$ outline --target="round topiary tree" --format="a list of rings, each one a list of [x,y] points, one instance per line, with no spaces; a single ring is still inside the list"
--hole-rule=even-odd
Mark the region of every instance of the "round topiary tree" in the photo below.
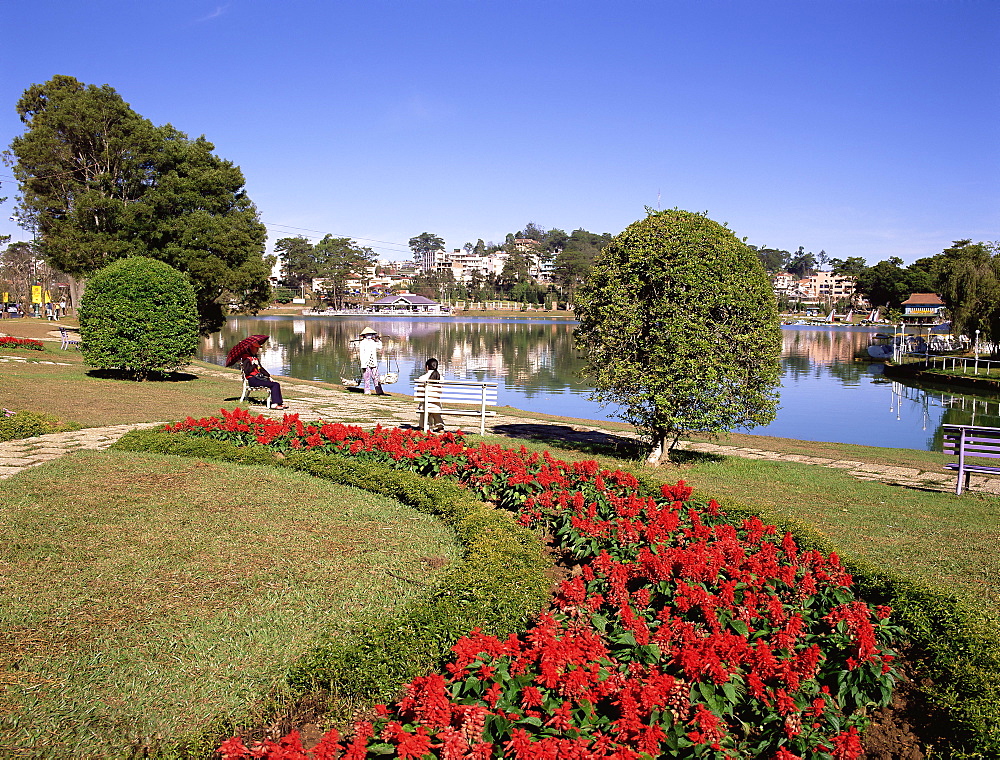
[[[700,214],[678,210],[650,211],[647,217],[630,225],[597,256],[589,278],[578,292],[575,307],[580,324],[575,333],[578,346],[586,352],[586,373],[594,385],[593,399],[622,406],[619,415],[651,439],[653,446],[648,462],[656,465],[682,434],[694,431],[716,432],[768,423],[776,414],[781,336],[773,290],[757,255],[730,230]]]
[[[197,351],[199,322],[195,291],[186,276],[167,264],[147,257],[130,257],[117,261],[95,273],[88,282],[80,306],[81,349],[86,364],[101,369],[116,369],[137,380],[145,380],[152,372],[167,373],[185,365]]]

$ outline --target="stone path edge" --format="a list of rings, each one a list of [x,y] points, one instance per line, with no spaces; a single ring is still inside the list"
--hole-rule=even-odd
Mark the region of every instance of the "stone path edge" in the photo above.
[[[412,398],[400,395],[370,396],[298,383],[288,378],[280,378],[288,408],[284,411],[253,407],[254,411],[277,417],[286,414],[298,414],[303,421],[321,420],[369,426],[417,426],[417,416]],[[767,450],[700,442],[682,442],[678,446],[688,450],[727,456],[792,462],[839,469],[860,480],[877,481],[892,485],[945,492],[954,490],[955,474],[939,471],[922,471],[912,468],[780,453]],[[162,422],[90,428],[0,443],[0,479],[8,478],[25,469],[79,449],[106,449],[129,430],[161,426]],[[561,424],[551,420],[505,415],[501,409],[486,427],[491,432],[504,426]],[[969,491],[1000,496],[1000,479],[973,476]],[[573,425],[573,430],[579,432],[607,433],[599,427]],[[198,372],[231,378],[233,373],[199,368]],[[615,431],[614,436],[636,438],[634,433]]]

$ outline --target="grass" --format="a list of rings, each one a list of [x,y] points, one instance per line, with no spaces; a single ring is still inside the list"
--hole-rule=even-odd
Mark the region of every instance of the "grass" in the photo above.
[[[84,427],[174,420],[188,415],[199,417],[217,414],[221,407],[232,408],[237,405],[241,390],[240,376],[237,370],[228,371],[233,380],[208,374],[196,374],[199,368],[210,368],[207,363],[193,362],[193,371],[181,373],[179,379],[137,382],[106,377],[84,365],[81,354],[73,349],[61,351],[58,344],[46,343],[44,351],[0,351],[0,358],[25,359],[17,362],[0,362],[0,377],[3,383],[3,406],[15,410],[43,411]],[[223,371],[222,367],[210,367],[214,370]],[[0,328],[9,327],[4,323],[0,323]]]
[[[173,457],[105,452],[80,452],[9,478],[0,496],[0,563],[5,602],[0,615],[0,755],[115,757],[146,746],[167,755],[171,748],[157,737],[209,740],[230,721],[255,720],[254,707],[265,710],[279,698],[287,669],[322,632],[354,636],[421,590],[459,552],[453,536],[440,522],[382,497],[277,468],[240,466]]]

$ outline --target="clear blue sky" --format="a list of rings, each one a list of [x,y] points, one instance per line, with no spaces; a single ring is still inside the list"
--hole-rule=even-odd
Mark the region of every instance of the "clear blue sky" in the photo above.
[[[140,115],[213,141],[219,155],[240,165],[272,240],[303,228],[370,241],[383,260],[408,258],[406,240],[424,231],[439,234],[450,248],[478,239],[497,240],[527,224],[615,233],[644,215],[644,205],[703,211],[755,244],[865,258],[871,263],[896,255],[907,261],[938,252],[955,239],[1000,240],[1000,3],[995,0],[460,0],[248,1],[186,0],[0,0],[0,145],[23,131],[13,107],[24,88],[59,74],[115,87]],[[13,201],[0,205],[0,231],[27,238],[9,219]],[[0,167],[0,195],[16,195],[9,168]]]

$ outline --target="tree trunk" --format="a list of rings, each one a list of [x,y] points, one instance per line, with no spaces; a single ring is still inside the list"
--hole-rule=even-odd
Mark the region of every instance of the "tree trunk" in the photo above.
[[[654,433],[652,449],[645,462],[650,466],[657,467],[669,461],[669,453],[677,444],[680,437],[680,433],[675,432],[673,433]]]
[[[665,435],[658,434],[653,437],[653,447],[646,460],[646,463],[654,467],[660,466],[668,455],[667,439]]]
[[[74,316],[78,316],[78,308],[85,289],[86,281],[73,275],[67,275],[70,293],[70,299],[69,310]]]

